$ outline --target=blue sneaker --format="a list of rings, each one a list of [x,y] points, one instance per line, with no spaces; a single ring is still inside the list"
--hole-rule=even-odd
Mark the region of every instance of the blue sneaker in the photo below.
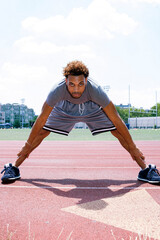
[[[2,178],[1,177],[2,183],[8,183],[12,181],[16,180],[20,178],[20,172],[18,168],[14,166],[13,167],[11,163],[7,164],[6,165],[5,163],[4,168],[1,173],[1,175],[4,171],[4,174]]]
[[[158,170],[157,170],[155,165],[150,164],[148,167],[148,168],[145,169],[140,171],[138,175],[138,180],[150,183],[156,184],[160,183],[160,174]]]

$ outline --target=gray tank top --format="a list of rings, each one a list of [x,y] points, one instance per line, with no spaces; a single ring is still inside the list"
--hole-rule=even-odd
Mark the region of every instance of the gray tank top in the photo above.
[[[50,92],[46,100],[47,104],[52,107],[57,107],[63,105],[63,109],[65,109],[66,108],[68,104],[66,104],[62,101],[66,101],[68,102],[72,105],[76,104],[80,111],[80,112],[84,111],[83,109],[87,102],[92,101],[90,102],[94,103],[100,107],[104,108],[105,107],[110,103],[110,99],[109,98],[102,88],[90,79],[88,78],[87,84],[85,89],[83,93],[80,98],[73,98],[68,91],[67,88],[65,80],[62,81],[54,86]],[[92,106],[94,105],[93,103]]]
[[[88,79],[86,87],[83,93],[80,98],[73,98],[68,91],[67,88],[65,80],[64,80],[53,87],[48,96],[46,101],[49,106],[54,107],[55,110],[50,114],[54,116],[54,111],[64,114],[62,113],[72,116],[84,116],[93,114],[98,111],[107,106],[110,102],[110,100],[107,95],[101,87],[94,82],[92,80]]]

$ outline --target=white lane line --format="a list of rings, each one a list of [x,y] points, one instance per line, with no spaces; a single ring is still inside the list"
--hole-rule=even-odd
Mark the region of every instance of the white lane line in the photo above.
[[[31,165],[27,166],[20,166],[20,169],[27,168],[34,168],[49,169],[140,169],[139,167],[135,167],[123,166],[110,166],[106,167],[108,166],[105,167],[101,166],[103,167],[99,166],[58,166],[60,167],[55,166],[51,166],[47,165],[49,166],[37,165]],[[158,168],[159,170],[160,166],[157,166],[157,170]],[[0,167],[3,168],[3,166]]]
[[[49,166],[31,165],[29,166],[21,166],[20,169],[27,168],[34,168],[49,169],[140,169],[139,167],[135,167],[121,166],[107,166],[109,167],[105,166],[107,167],[93,166],[62,166],[58,167],[56,166]],[[160,166],[157,166],[157,170],[158,168],[159,170]],[[1,168],[3,168],[2,166]]]
[[[15,186],[11,185],[13,186],[5,185],[0,185],[0,188],[17,188],[22,189],[20,188],[33,189],[40,189],[38,188],[47,189],[72,189],[89,190],[109,190],[107,189],[112,190],[121,190],[119,189],[125,190],[142,189],[151,190],[149,189],[154,190],[160,190],[160,186],[154,187],[123,187],[125,188],[121,187],[80,187],[64,186]]]
[[[88,166],[66,166],[62,167],[64,166],[59,167],[53,166],[36,166],[32,165],[34,166],[23,166],[19,168],[43,168],[41,169],[45,168],[50,169],[48,168],[59,169],[76,169],[74,168],[81,169],[141,169],[138,167],[126,167],[128,166],[121,167],[109,166],[109,167],[91,166],[92,167]]]
[[[140,170],[140,168],[139,167],[135,167],[121,166],[123,167],[117,166],[102,167],[98,166],[62,166],[58,167],[54,166],[45,166],[33,165],[31,166],[21,166],[20,169],[30,168],[34,169],[35,168],[41,168],[42,170],[45,169],[136,169]],[[160,169],[160,166],[157,166],[157,169]],[[4,166],[0,167],[3,168],[3,167]]]
[[[123,166],[125,167],[121,166],[122,167],[118,166],[111,166],[107,167],[93,166],[66,166],[62,167],[64,166],[59,167],[53,166],[24,166],[19,168],[39,168],[44,169],[42,168],[51,169],[49,168],[56,169],[140,169],[140,167],[133,167]],[[157,169],[160,168],[158,165],[157,168]]]

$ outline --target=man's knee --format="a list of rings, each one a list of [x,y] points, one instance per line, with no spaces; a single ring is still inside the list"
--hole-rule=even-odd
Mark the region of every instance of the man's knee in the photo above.
[[[111,130],[112,135],[117,138],[119,137],[119,132],[117,130],[113,130],[112,132]]]
[[[50,132],[43,129],[41,129],[39,133],[39,135],[42,139],[46,137],[50,134]]]

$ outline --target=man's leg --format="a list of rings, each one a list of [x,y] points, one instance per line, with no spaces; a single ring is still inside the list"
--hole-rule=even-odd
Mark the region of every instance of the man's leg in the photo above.
[[[127,144],[125,140],[122,136],[118,131],[119,130],[113,130],[115,131],[111,131],[112,135],[116,137],[124,148],[130,153],[128,144]],[[136,160],[137,164],[143,169],[145,169],[147,166],[143,160]]]
[[[50,132],[43,129],[41,129],[39,133],[33,142],[33,147],[31,148],[30,153],[36,148],[38,147],[45,137],[46,138],[50,133]],[[19,156],[15,162],[14,162],[13,166],[18,167],[22,164],[22,162],[29,156],[20,156],[20,158]]]
[[[112,135],[117,138],[123,147],[129,152],[129,148],[128,145],[125,140],[122,136],[118,131],[119,130],[113,130],[115,131],[111,131]]]

